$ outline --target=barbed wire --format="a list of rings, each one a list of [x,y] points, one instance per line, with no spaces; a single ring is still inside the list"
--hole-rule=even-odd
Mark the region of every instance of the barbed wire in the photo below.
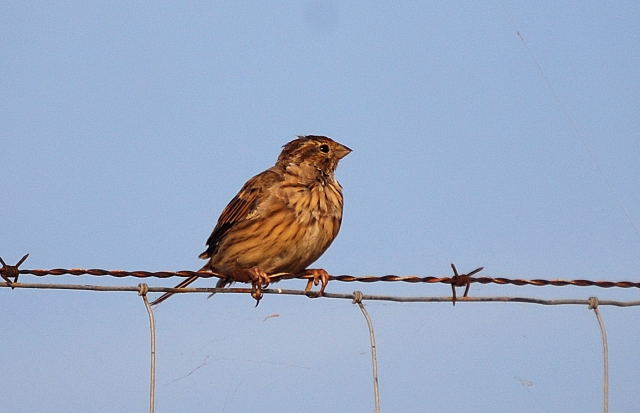
[[[457,286],[463,286],[469,283],[510,285],[521,286],[571,286],[609,288],[640,288],[640,282],[628,281],[614,281],[578,279],[530,279],[503,277],[470,277],[471,273],[451,276],[427,276],[409,275],[405,276],[395,275],[364,275],[360,276],[348,275],[329,275],[329,281],[370,283],[381,282],[430,283],[436,283],[453,284]],[[185,278],[196,276],[203,278],[226,278],[223,274],[214,272],[181,270],[177,271],[135,271],[73,268],[69,269],[53,268],[55,269],[19,269],[17,274],[27,274],[37,276],[83,275],[102,276],[146,278],[159,278],[164,279],[174,277],[181,277]],[[269,277],[274,281],[285,279],[312,279],[314,275],[304,274],[292,274],[286,273]],[[8,270],[12,267],[5,264],[0,270],[0,275],[7,281],[7,277],[14,277]]]
[[[425,302],[450,301],[455,305],[456,301],[481,302],[495,301],[531,303],[549,305],[578,304],[588,304],[587,300],[559,299],[553,300],[523,297],[467,297],[470,285],[474,283],[522,286],[568,286],[610,288],[640,288],[640,282],[628,281],[598,281],[582,279],[531,279],[483,276],[482,278],[473,276],[484,269],[480,267],[466,274],[459,274],[455,264],[450,264],[454,275],[441,277],[409,275],[407,276],[391,275],[376,276],[372,275],[357,276],[349,275],[329,275],[329,281],[370,283],[377,282],[440,283],[451,285],[452,297],[417,297],[378,295],[363,295],[363,299],[402,302]],[[66,284],[26,284],[17,282],[20,274],[39,276],[82,275],[145,278],[158,278],[163,279],[175,277],[225,278],[224,274],[207,271],[139,271],[71,268],[35,269],[23,269],[17,268],[29,257],[27,253],[14,265],[7,265],[0,256],[0,275],[5,281],[0,286],[13,288],[74,289],[100,291],[138,291],[138,287],[115,287]],[[149,287],[149,292],[194,293],[255,293],[255,286],[252,288],[189,288]],[[261,291],[268,294],[304,295],[310,297],[318,297],[316,292],[281,289],[266,289]],[[272,282],[287,279],[313,279],[314,275],[305,273],[295,274],[284,273],[270,276]],[[629,306],[638,305],[636,301],[603,300],[600,305]],[[353,299],[353,295],[324,292],[323,297],[330,298]],[[458,298],[454,287],[465,287],[464,296]]]
[[[596,296],[585,299],[546,299],[527,297],[505,296],[473,297],[467,296],[471,283],[525,286],[568,286],[610,288],[640,288],[640,282],[626,281],[597,281],[581,279],[564,280],[532,279],[497,277],[473,277],[484,268],[478,268],[466,274],[460,274],[452,263],[453,276],[438,277],[430,276],[403,276],[393,275],[375,276],[329,275],[329,281],[370,283],[375,282],[440,283],[451,285],[452,293],[451,297],[418,296],[370,295],[355,290],[352,294],[325,292],[321,295],[313,291],[271,288],[261,289],[261,294],[293,295],[304,296],[311,298],[347,299],[358,305],[362,312],[368,325],[372,358],[372,370],[374,385],[374,400],[376,413],[380,411],[376,349],[372,322],[363,304],[364,300],[377,301],[410,302],[460,302],[512,302],[545,305],[586,305],[594,311],[601,332],[603,349],[603,412],[608,411],[608,350],[606,332],[598,307],[603,306],[631,307],[640,305],[640,300],[625,301],[613,300],[599,300]],[[37,276],[82,275],[145,278],[158,278],[163,279],[173,277],[225,278],[224,274],[200,271],[134,271],[72,268],[68,269],[21,269],[17,268],[27,259],[28,254],[21,258],[16,265],[8,265],[1,259],[0,277],[6,281],[0,283],[0,287],[10,288],[71,290],[114,292],[136,292],[142,297],[149,316],[151,347],[150,398],[149,411],[153,413],[155,400],[155,323],[152,309],[147,299],[147,293],[164,293],[168,292],[180,294],[191,293],[254,294],[256,287],[248,288],[199,288],[151,287],[146,284],[139,284],[135,286],[113,286],[43,283],[28,283],[18,282],[19,275],[24,274]],[[313,274],[280,274],[270,277],[272,282],[284,279],[314,279]],[[464,295],[458,298],[454,287],[465,287]]]
[[[194,288],[150,287],[145,284],[140,284],[136,286],[110,286],[66,284],[20,283],[2,282],[0,287],[10,288],[72,290],[112,292],[135,292],[142,296],[149,318],[151,347],[150,382],[150,394],[149,409],[150,413],[154,413],[155,395],[155,366],[156,362],[155,339],[155,323],[152,310],[146,298],[147,293],[154,292],[162,293],[169,292],[181,294],[196,293],[251,294],[252,288]],[[607,337],[603,322],[597,308],[603,306],[631,307],[640,305],[640,300],[630,301],[606,300],[600,300],[596,297],[590,297],[586,299],[545,299],[526,297],[466,297],[458,298],[458,302],[508,302],[527,303],[543,305],[585,305],[594,311],[602,335],[603,357],[603,412],[608,412],[608,396],[609,390]],[[376,349],[373,327],[369,316],[364,307],[363,301],[368,300],[372,301],[417,302],[427,303],[432,302],[456,302],[456,297],[370,295],[357,291],[350,294],[325,292],[321,298],[334,299],[347,299],[358,305],[362,312],[369,328],[370,344],[372,360],[372,371],[374,387],[374,412],[380,411]],[[293,295],[304,296],[315,299],[318,294],[304,290],[272,289],[264,289],[262,294]]]

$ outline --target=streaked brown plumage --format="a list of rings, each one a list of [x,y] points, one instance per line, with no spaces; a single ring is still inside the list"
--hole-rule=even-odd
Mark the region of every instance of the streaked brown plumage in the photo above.
[[[255,298],[260,299],[260,287],[269,284],[268,276],[280,273],[300,273],[305,270],[314,276],[315,285],[322,279],[321,295],[329,275],[323,270],[307,270],[307,266],[319,258],[334,240],[340,228],[343,208],[342,188],[334,175],[339,160],[351,152],[349,148],[325,136],[301,136],[285,145],[274,166],[251,178],[224,209],[207,243],[207,249],[198,257],[209,260],[200,271],[212,271],[225,274],[226,278],[220,279],[216,287],[222,287],[234,281],[251,282],[258,288]],[[198,277],[190,277],[176,287],[181,288],[192,283]],[[163,301],[172,294],[168,293],[155,300],[154,304]]]

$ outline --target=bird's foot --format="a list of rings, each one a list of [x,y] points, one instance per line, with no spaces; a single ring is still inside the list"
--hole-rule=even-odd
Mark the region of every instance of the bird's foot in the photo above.
[[[252,285],[252,290],[251,295],[256,301],[256,306],[258,305],[263,296],[262,290],[267,288],[270,283],[270,279],[268,275],[262,270],[258,266],[248,269],[248,275]]]
[[[304,271],[305,275],[311,275],[313,278],[308,279],[305,291],[309,297],[319,297],[323,296],[324,291],[329,281],[330,276],[326,270],[322,269],[308,269]],[[320,282],[321,284],[320,290],[316,293],[312,292],[313,285],[317,286]]]

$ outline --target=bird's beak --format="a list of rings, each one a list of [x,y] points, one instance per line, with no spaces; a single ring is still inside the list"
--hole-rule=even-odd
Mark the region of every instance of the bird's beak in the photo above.
[[[340,143],[335,151],[334,151],[339,160],[340,159],[341,159],[349,154],[349,153],[353,151],[348,147],[341,144]]]

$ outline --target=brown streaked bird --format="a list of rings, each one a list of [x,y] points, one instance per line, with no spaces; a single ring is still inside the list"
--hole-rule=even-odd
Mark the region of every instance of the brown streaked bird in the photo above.
[[[328,281],[328,273],[321,269],[306,269],[309,265],[318,259],[330,245],[337,235],[341,225],[343,209],[342,188],[334,175],[338,162],[351,152],[349,148],[327,137],[309,135],[302,136],[284,145],[275,165],[250,179],[223,210],[207,242],[207,249],[198,257],[209,260],[199,271],[211,271],[225,275],[215,286],[221,288],[235,281],[253,283],[253,297],[260,301],[262,288],[266,288],[274,275],[285,273],[312,275],[305,290],[310,290],[312,284],[323,283],[317,295],[322,295]],[[199,277],[195,276],[183,280],[176,288],[185,288]],[[157,304],[168,298],[173,293],[165,293],[151,304]]]

